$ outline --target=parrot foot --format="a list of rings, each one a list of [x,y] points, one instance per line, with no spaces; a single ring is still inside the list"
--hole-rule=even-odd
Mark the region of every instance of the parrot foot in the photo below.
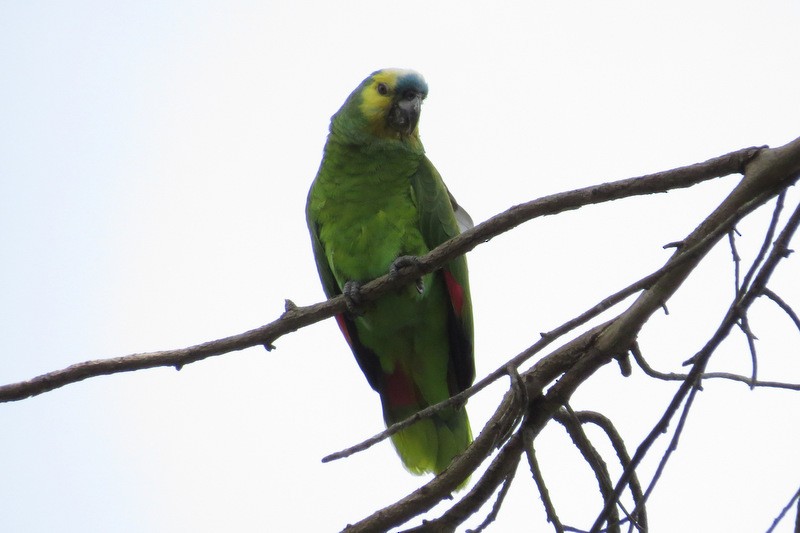
[[[396,276],[403,268],[413,268],[418,271],[420,268],[420,262],[418,257],[407,255],[405,256],[400,256],[391,264],[389,271],[390,276]],[[424,285],[422,277],[418,277],[415,282],[415,286],[419,294],[424,293]]]
[[[342,291],[348,311],[352,317],[360,316],[364,314],[363,307],[363,302],[361,297],[360,291],[362,283],[353,280],[345,282],[345,283]]]

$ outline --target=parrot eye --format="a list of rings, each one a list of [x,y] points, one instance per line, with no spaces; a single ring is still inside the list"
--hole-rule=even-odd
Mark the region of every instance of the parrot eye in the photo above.
[[[377,90],[379,94],[383,96],[387,95],[389,91],[388,86],[384,83],[379,83],[377,86]]]

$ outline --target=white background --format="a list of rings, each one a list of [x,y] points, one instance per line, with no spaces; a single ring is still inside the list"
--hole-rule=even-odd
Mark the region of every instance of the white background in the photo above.
[[[279,316],[285,297],[306,305],[322,299],[304,220],[305,196],[319,163],[329,118],[363,77],[379,67],[411,67],[423,73],[431,87],[420,125],[429,157],[476,222],[538,196],[694,163],[750,145],[781,145],[800,135],[800,6],[797,2],[671,2],[652,8],[637,2],[263,2],[130,2],[6,2],[0,12],[0,383],[18,381],[83,360],[186,346],[253,328]],[[319,458],[381,430],[379,401],[362,376],[332,320],[279,339],[276,352],[252,349],[175,369],[159,369],[88,380],[32,399],[0,405],[0,530],[14,532],[331,531],[398,499],[426,480],[405,473],[388,442],[344,461],[322,465]],[[684,191],[616,202],[529,223],[476,249],[469,256],[475,314],[477,375],[485,375],[554,327],[661,265],[671,253],[660,247],[689,233],[737,182],[734,175]],[[652,531],[764,531],[800,484],[797,456],[800,403],[797,393],[750,389],[738,383],[710,382],[698,396],[681,442],[649,504]],[[714,331],[732,296],[734,270],[724,241],[639,337],[647,360],[663,371],[677,371]],[[627,379],[611,364],[592,377],[573,398],[572,407],[607,413],[633,449],[659,417],[678,385],[647,380],[638,369]],[[537,450],[563,523],[588,529],[600,506],[595,480],[561,428],[550,424],[537,441]],[[750,323],[759,339],[759,378],[800,382],[800,333],[766,299],[753,306]],[[523,464],[494,531],[546,531],[541,501]],[[710,369],[750,374],[750,358],[743,335],[737,330],[715,355]],[[770,212],[769,206],[740,227],[739,247],[747,265],[760,243]],[[772,288],[800,310],[797,254],[775,274]],[[470,401],[469,411],[477,433],[508,385],[504,381]],[[668,439],[663,436],[640,472],[646,484]],[[799,201],[792,189],[787,210]]]

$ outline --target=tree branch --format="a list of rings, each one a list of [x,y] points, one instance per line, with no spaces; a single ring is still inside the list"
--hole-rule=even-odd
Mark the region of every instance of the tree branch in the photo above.
[[[468,533],[480,533],[486,529],[490,524],[496,520],[502,505],[513,481],[517,469],[511,469],[502,483],[499,490],[494,504],[491,511],[480,525],[473,530],[468,531]]]
[[[552,523],[556,533],[564,533],[564,527],[561,523],[554,506],[537,460],[533,442],[533,438],[529,429],[525,429],[523,432],[525,450],[530,470],[533,478],[539,491],[545,510],[548,522]]]
[[[572,409],[567,404],[564,409],[560,410],[555,414],[554,419],[564,427],[578,450],[592,469],[599,484],[600,493],[603,498],[604,503],[614,498],[613,486],[606,463],[594,447],[583,429],[580,421]],[[619,533],[619,515],[615,506],[609,512],[607,531],[613,533]]]
[[[616,499],[618,499],[633,472],[660,434],[665,433],[670,421],[689,392],[698,384],[709,359],[723,339],[727,337],[740,313],[748,308],[763,289],[780,260],[786,257],[789,243],[800,222],[800,205],[790,218],[774,245],[771,253],[754,279],[751,287],[732,304],[722,322],[713,336],[696,355],[689,360],[693,366],[661,418],[637,449],[629,467],[625,469],[615,488]],[[760,166],[754,171],[757,177],[766,176],[763,190],[755,192],[755,197],[766,201],[766,191],[772,190],[773,185],[768,178],[774,176]],[[794,150],[795,166],[789,167],[794,172],[790,175],[794,180],[800,172],[800,139],[793,142]],[[608,515],[610,508],[615,502],[607,502],[590,531],[597,532]],[[735,190],[715,212],[719,212],[728,202],[737,197]],[[749,204],[751,211],[754,206],[745,197],[743,207]],[[747,182],[749,177],[752,184],[753,175],[748,173],[743,183]]]
[[[753,382],[751,377],[748,377],[725,372],[706,372],[701,375],[701,380],[710,379],[724,379],[744,383],[750,386],[768,388],[775,388],[800,391],[800,384],[770,381],[761,381],[757,380]],[[647,363],[640,350],[637,346],[631,349],[634,359],[642,370],[649,376],[658,379],[668,381],[683,381],[688,378],[688,374],[682,373],[666,373],[655,370]]]
[[[624,441],[610,420],[598,412],[588,411],[581,411],[576,414],[581,423],[590,423],[594,424],[604,431],[612,445],[623,469],[629,468],[631,460]],[[629,484],[630,489],[635,506],[629,517],[633,525],[641,531],[647,531],[648,528],[646,511],[642,489],[635,471],[633,471]]]
[[[394,275],[385,275],[361,286],[361,295],[364,302],[372,301],[387,292],[418,278],[420,274],[435,271],[448,261],[473,249],[480,244],[533,218],[554,214],[588,205],[634,196],[661,192],[688,187],[703,181],[742,171],[746,164],[760,152],[762,148],[750,147],[697,164],[636,178],[627,179],[556,194],[515,206],[448,241],[420,258],[418,268],[407,267]],[[343,296],[339,296],[323,302],[301,308],[287,303],[286,312],[278,319],[261,327],[236,335],[180,349],[135,354],[119,357],[82,362],[20,382],[0,386],[0,402],[17,401],[92,377],[172,365],[177,369],[206,358],[261,345],[271,349],[275,341],[284,335],[344,311],[346,306]]]
[[[799,487],[790,500],[775,519],[769,528],[766,533],[772,533],[780,522],[788,512],[795,503],[797,502],[798,507],[795,530],[796,532],[800,523],[800,489]]]
[[[778,305],[789,317],[794,323],[796,327],[800,330],[800,318],[794,311],[789,304],[788,304],[776,294],[768,288],[764,288],[762,292],[763,295],[766,296]]]

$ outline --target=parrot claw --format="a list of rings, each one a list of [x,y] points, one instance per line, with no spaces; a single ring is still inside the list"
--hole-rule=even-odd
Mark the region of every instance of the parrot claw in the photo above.
[[[423,278],[418,278],[415,283],[416,290],[417,290],[419,294],[423,294],[424,290],[424,283],[422,279]]]
[[[412,267],[419,270],[419,258],[415,256],[409,255],[404,255],[396,258],[394,262],[391,265],[389,271],[390,275],[396,275],[403,269],[407,267]]]
[[[362,283],[350,280],[345,283],[342,291],[348,311],[353,317],[364,315],[360,291]]]
[[[395,276],[403,269],[408,267],[417,270],[419,270],[420,263],[418,257],[414,256],[406,255],[404,256],[400,256],[391,264],[389,271],[390,276]],[[415,283],[416,289],[420,295],[424,292],[424,285],[422,277],[418,277]]]

